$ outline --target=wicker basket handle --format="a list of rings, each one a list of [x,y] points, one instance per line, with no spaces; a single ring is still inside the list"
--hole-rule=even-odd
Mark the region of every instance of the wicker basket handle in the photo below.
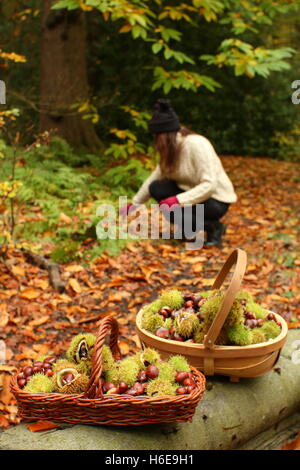
[[[92,362],[93,362],[92,372],[90,380],[84,393],[84,398],[96,398],[103,397],[101,378],[102,372],[102,350],[105,343],[106,336],[110,331],[110,342],[109,346],[113,354],[114,358],[121,358],[121,354],[118,345],[118,341],[119,329],[117,320],[113,316],[109,316],[104,318],[100,325],[97,333]]]
[[[242,280],[246,269],[247,260],[247,256],[246,252],[238,248],[232,251],[218,274],[212,287],[212,289],[219,289],[222,285],[232,266],[235,264],[235,269],[228,288],[221,304],[219,310],[204,339],[203,343],[206,348],[212,349],[228,315],[236,295],[240,289]]]

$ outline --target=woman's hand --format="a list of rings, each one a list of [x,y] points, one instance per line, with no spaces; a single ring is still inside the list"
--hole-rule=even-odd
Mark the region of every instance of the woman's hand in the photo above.
[[[176,196],[173,196],[169,197],[160,201],[159,204],[161,210],[169,210],[169,211],[176,207],[180,206],[180,204],[178,199]],[[168,206],[163,208],[162,207],[163,205]]]

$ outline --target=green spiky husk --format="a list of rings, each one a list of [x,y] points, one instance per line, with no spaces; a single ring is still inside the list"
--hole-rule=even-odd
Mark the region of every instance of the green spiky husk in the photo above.
[[[93,347],[96,341],[96,337],[93,334],[89,333],[81,333],[73,337],[73,338],[69,347],[66,354],[67,359],[72,362],[78,362],[76,359],[76,354],[77,348],[79,344],[82,340],[85,340],[87,344],[88,348],[89,355],[91,358]]]
[[[228,334],[226,330],[226,328],[222,328],[216,340],[216,345],[227,345],[229,343],[229,339]]]
[[[85,375],[90,376],[92,369],[92,361],[89,359],[83,359],[77,364],[77,368],[80,373]]]
[[[123,380],[130,388],[137,380],[137,376],[140,370],[140,368],[136,360],[137,359],[133,357],[129,357],[118,363],[115,363],[115,366],[111,370],[106,371],[105,375],[105,379],[107,382],[111,382],[116,385]]]
[[[105,379],[106,382],[110,382],[116,384],[120,383],[119,382],[119,369],[116,363],[115,364],[111,369],[106,371],[104,375]]]
[[[178,315],[175,320],[174,325],[176,333],[177,333],[186,338],[190,338],[195,333],[199,330],[200,324],[199,326],[199,321],[196,315],[191,313],[188,313],[183,311],[183,312]]]
[[[143,315],[142,320],[142,328],[143,328],[153,333],[160,327],[163,326],[164,321],[162,316],[157,313],[148,312]]]
[[[143,312],[144,314],[149,313],[158,313],[158,312],[162,306],[163,306],[161,301],[158,299],[157,299],[144,307]]]
[[[206,333],[204,330],[200,330],[194,334],[193,339],[194,339],[196,343],[198,343],[202,344]]]
[[[253,297],[251,293],[245,289],[241,289],[235,297],[235,299],[240,300],[246,300],[248,302],[254,302],[254,301]]]
[[[184,303],[184,299],[182,293],[176,289],[171,289],[173,290],[167,290],[162,293],[159,298],[160,302],[161,302],[162,306],[168,306],[173,309],[176,310],[180,308],[181,308]]]
[[[228,336],[230,342],[235,345],[242,346],[248,345],[252,343],[251,331],[243,325],[239,324],[238,324],[227,328],[227,332]]]
[[[48,377],[42,373],[36,373],[31,377],[29,381],[24,388],[24,392],[25,391],[32,393],[51,393],[55,391],[55,386],[52,380]]]
[[[247,312],[253,312],[255,315],[257,319],[266,319],[268,315],[269,312],[258,304],[253,301],[251,302],[247,302],[246,308],[247,310]]]
[[[187,361],[183,356],[179,355],[174,355],[169,358],[168,362],[172,367],[174,370],[175,371],[181,371],[190,372],[190,367]]]
[[[208,298],[201,308],[201,313],[204,317],[204,323],[207,330],[208,330],[217,314],[224,297],[224,293],[220,293],[213,297]],[[239,300],[234,300],[233,304],[227,317],[224,324],[225,327],[228,327],[243,323],[244,319],[244,310],[242,305]]]
[[[261,343],[266,341],[266,337],[261,327],[256,327],[251,330],[252,344],[256,344]]]
[[[157,364],[157,366],[159,370],[159,375],[158,377],[159,379],[167,381],[171,383],[175,383],[175,371],[171,364],[167,362],[162,362],[159,364]]]
[[[162,326],[165,328],[169,329],[173,326],[174,322],[172,319],[173,318],[168,318],[164,321]]]
[[[220,291],[216,289],[213,290],[201,291],[196,294],[199,295],[203,297],[204,298],[208,298],[213,296],[219,293]]]
[[[276,338],[281,332],[281,327],[278,325],[272,320],[266,320],[261,327],[261,329],[265,336],[267,340]]]
[[[151,348],[145,348],[139,355],[140,365],[141,363],[142,368],[144,368],[147,363],[150,364],[155,364],[161,360],[160,354],[155,350]]]
[[[102,371],[105,372],[113,367],[115,363],[112,353],[110,349],[107,345],[104,345],[102,351]]]
[[[65,359],[60,359],[55,363],[53,364],[52,369],[54,373],[55,374],[62,370],[66,368],[71,368],[76,370],[77,372],[78,370],[78,365],[73,362],[69,361]]]
[[[59,391],[60,393],[67,394],[79,394],[84,392],[88,384],[89,380],[89,379],[86,375],[80,374],[78,375],[77,375],[74,381],[69,384],[64,385]]]
[[[172,395],[176,395],[176,389],[179,385],[175,385],[170,382],[166,380],[163,380],[159,378],[156,378],[148,383],[147,387],[146,392],[148,396],[155,396]]]

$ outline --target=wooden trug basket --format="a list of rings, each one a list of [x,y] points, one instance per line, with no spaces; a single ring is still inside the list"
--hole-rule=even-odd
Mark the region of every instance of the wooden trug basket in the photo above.
[[[142,322],[143,308],[137,313],[136,322],[139,337],[143,346],[154,348],[160,352],[162,358],[166,358],[171,355],[178,354],[185,356],[191,365],[203,371],[205,375],[211,376],[216,374],[229,376],[231,381],[237,381],[243,377],[247,378],[260,376],[271,370],[279,358],[281,349],[286,340],[288,328],[284,319],[279,315],[273,312],[276,318],[281,322],[282,330],[278,337],[262,343],[245,346],[223,346],[214,344],[223,326],[236,295],[240,289],[243,277],[246,269],[247,259],[246,252],[240,249],[234,249],[230,254],[215,280],[212,289],[219,289],[222,285],[231,268],[235,263],[235,268],[230,283],[218,312],[202,344],[189,343],[159,338],[141,327]]]
[[[190,367],[197,387],[189,394],[173,396],[160,396],[156,397],[140,396],[135,397],[124,394],[113,394],[107,395],[102,393],[102,351],[106,336],[110,331],[110,347],[115,359],[120,359],[121,355],[118,345],[118,321],[110,315],[102,321],[98,330],[94,349],[92,374],[84,394],[38,393],[30,393],[20,389],[17,383],[17,373],[13,377],[11,383],[11,391],[16,396],[20,417],[25,420],[33,421],[43,419],[59,422],[94,425],[142,425],[152,423],[181,422],[191,421],[197,405],[205,390],[205,376],[195,368]]]

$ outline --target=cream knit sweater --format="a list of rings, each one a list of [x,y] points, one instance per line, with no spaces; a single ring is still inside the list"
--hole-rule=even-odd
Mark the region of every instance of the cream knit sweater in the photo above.
[[[193,134],[183,137],[179,132],[177,135],[177,141],[182,143],[182,150],[180,155],[178,167],[172,174],[168,175],[168,179],[173,179],[184,192],[176,196],[180,204],[194,204],[203,202],[209,198],[213,198],[221,202],[230,203],[236,202],[237,197],[232,184],[223,167],[221,162],[209,140],[202,136],[197,134]],[[145,181],[132,200],[133,204],[142,204],[150,197],[149,186],[152,181],[163,178],[159,164],[152,173]]]

